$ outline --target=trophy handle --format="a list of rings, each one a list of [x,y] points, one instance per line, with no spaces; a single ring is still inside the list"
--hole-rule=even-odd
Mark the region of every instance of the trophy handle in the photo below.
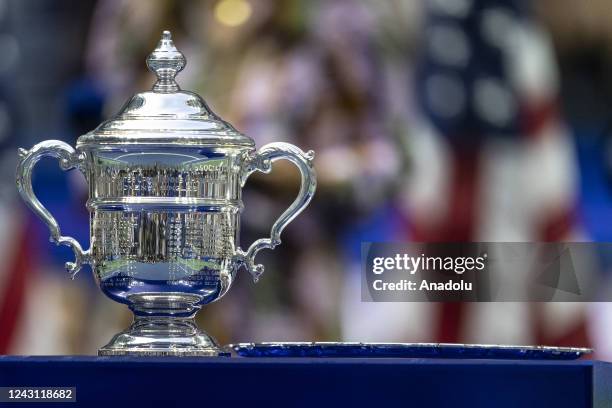
[[[66,262],[65,266],[72,279],[85,263],[89,263],[90,259],[90,255],[89,250],[84,251],[79,243],[74,238],[61,235],[60,228],[56,220],[50,213],[41,203],[35,195],[33,191],[31,178],[33,169],[38,161],[44,157],[53,157],[59,159],[60,167],[64,170],[69,170],[80,166],[85,156],[75,151],[71,146],[64,142],[56,140],[47,140],[36,145],[29,150],[19,149],[19,160],[16,177],[17,183],[17,188],[22,198],[29,207],[43,220],[50,230],[50,241],[60,245],[65,245],[71,247],[75,256],[75,262]]]
[[[273,249],[281,243],[280,235],[283,230],[295,217],[301,213],[311,200],[316,190],[316,174],[312,163],[315,153],[311,150],[305,153],[297,147],[291,144],[278,142],[265,145],[255,154],[246,161],[241,182],[243,187],[249,175],[256,171],[267,173],[271,171],[273,162],[282,159],[288,160],[297,166],[301,175],[301,186],[297,197],[288,209],[284,211],[271,228],[270,238],[263,238],[255,241],[245,253],[239,247],[236,251],[238,261],[243,264],[256,282],[264,271],[263,265],[255,263],[254,258],[259,251],[265,248]]]

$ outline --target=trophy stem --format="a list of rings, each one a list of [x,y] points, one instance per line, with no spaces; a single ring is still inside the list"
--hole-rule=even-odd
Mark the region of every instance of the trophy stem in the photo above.
[[[213,338],[197,327],[194,317],[200,307],[189,306],[187,300],[165,297],[163,303],[161,297],[156,295],[153,303],[150,295],[146,295],[146,298],[132,299],[133,303],[131,308],[135,316],[134,321],[128,329],[114,336],[109,343],[98,351],[98,355],[103,356],[229,356],[229,353],[220,348]]]

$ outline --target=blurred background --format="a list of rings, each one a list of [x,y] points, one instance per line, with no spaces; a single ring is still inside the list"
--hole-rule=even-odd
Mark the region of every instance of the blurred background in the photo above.
[[[262,144],[272,141],[286,141],[317,152],[318,191],[310,207],[285,230],[281,247],[260,254],[258,260],[266,265],[266,273],[256,286],[245,272],[225,297],[198,314],[199,325],[223,343],[242,341],[426,341],[593,346],[599,358],[612,360],[612,308],[606,304],[538,303],[362,303],[360,287],[360,242],[368,241],[612,241],[612,11],[607,0],[572,1],[568,0],[211,0],[203,1],[139,0],[0,0],[0,279],[0,354],[91,354],[131,322],[128,309],[102,296],[87,268],[71,282],[62,266],[72,255],[68,249],[49,244],[47,228],[18,199],[14,179],[17,150],[47,139],[61,139],[74,145],[78,137],[118,111],[133,93],[150,88],[154,82],[143,61],[167,28],[189,63],[177,79],[182,88],[200,93],[219,115]],[[55,161],[44,161],[36,169],[34,190],[58,220],[65,234],[73,235],[86,247],[89,239],[85,181],[79,172],[63,173]],[[242,246],[268,234],[274,219],[291,203],[298,189],[297,171],[277,171],[268,176],[252,176],[244,193]]]

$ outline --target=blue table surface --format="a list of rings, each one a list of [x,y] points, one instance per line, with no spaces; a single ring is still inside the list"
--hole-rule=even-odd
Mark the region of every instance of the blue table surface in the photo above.
[[[318,406],[503,407],[612,407],[612,364],[598,361],[552,361],[362,358],[151,358],[64,356],[0,356],[0,386],[76,386],[77,403],[66,403],[65,406],[109,407],[126,406],[246,406],[288,406],[307,407]],[[20,407],[31,405],[40,408],[40,404],[20,403]],[[56,407],[64,404],[52,403]]]

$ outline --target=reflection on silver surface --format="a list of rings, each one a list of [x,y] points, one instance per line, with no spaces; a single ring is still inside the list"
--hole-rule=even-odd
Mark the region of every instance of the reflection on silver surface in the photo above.
[[[592,353],[592,349],[586,348],[519,345],[496,345],[474,344],[440,343],[372,343],[350,342],[265,342],[261,343],[241,343],[227,345],[226,349],[233,352],[242,357],[379,357],[412,358],[495,359],[542,360],[571,360],[579,358],[584,355]]]
[[[240,266],[244,266],[256,281],[263,272],[263,266],[255,263],[255,255],[262,249],[279,245],[281,231],[308,205],[316,189],[316,178],[312,163],[315,154],[285,143],[271,143],[256,151],[252,140],[215,115],[197,94],[180,90],[174,76],[185,66],[185,58],[174,46],[169,33],[165,31],[156,49],[147,59],[147,65],[158,77],[152,90],[135,95],[118,115],[78,139],[76,150],[64,142],[50,140],[38,144],[28,151],[21,149],[17,175],[17,185],[22,198],[49,227],[52,241],[72,247],[76,260],[65,265],[73,277],[84,264],[90,264],[102,291],[112,299],[128,305],[137,317],[133,325],[100,350],[101,355],[226,355],[207,334],[199,330],[192,319],[201,306],[219,299],[230,287]],[[89,199],[91,248],[85,251],[74,238],[62,236],[56,221],[37,199],[32,189],[31,178],[34,165],[45,155],[58,158],[63,169],[79,168],[89,184]],[[242,208],[242,188],[250,174],[256,171],[268,173],[274,161],[287,159],[298,167],[302,179],[298,197],[272,226],[270,237],[257,240],[246,251],[239,247],[240,215]]]

